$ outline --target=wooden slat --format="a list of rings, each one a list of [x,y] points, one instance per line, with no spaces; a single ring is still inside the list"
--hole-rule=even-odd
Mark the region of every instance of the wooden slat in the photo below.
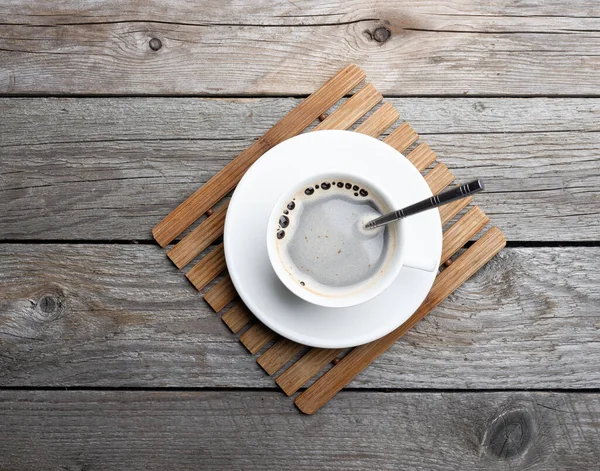
[[[448,169],[445,164],[440,163],[425,175],[425,179],[431,190],[433,194],[437,194],[447,186],[454,181],[455,177]]]
[[[437,159],[436,155],[430,148],[426,143],[420,143],[417,147],[410,152],[406,157],[419,171],[423,171]]]
[[[450,221],[464,208],[472,201],[472,197],[470,195],[469,197],[460,199],[446,205],[440,207],[439,210],[442,225],[446,224]]]
[[[155,239],[160,245],[164,247],[180,234],[205,212],[216,204],[224,196],[235,187],[249,167],[266,151],[283,141],[298,134],[311,124],[318,116],[326,111],[341,98],[361,82],[365,77],[365,73],[354,64],[350,64],[302,102],[236,158],[220,171],[209,181],[189,197],[155,227],[152,232]]]
[[[410,124],[406,122],[401,125],[388,136],[384,140],[384,142],[393,147],[400,152],[402,152],[407,148],[418,140],[418,135],[410,125]]]
[[[248,324],[254,317],[244,304],[240,301],[234,304],[231,308],[222,315],[222,319],[229,328],[234,334],[239,332],[242,328]]]
[[[216,277],[226,269],[226,265],[223,242],[216,247],[207,255],[201,260],[189,271],[185,275],[197,290],[201,290]]]
[[[239,337],[240,342],[248,349],[250,353],[255,354],[259,352],[268,342],[276,338],[277,334],[260,322],[258,321]]]
[[[288,396],[293,394],[305,384],[314,376],[339,355],[344,349],[332,349],[312,348],[296,362],[276,379],[276,382]]]
[[[469,212],[462,217],[447,230],[443,233],[443,245],[441,258],[440,262],[443,263],[451,257],[473,237],[483,229],[490,219],[478,206],[474,206]]]
[[[503,234],[498,228],[494,227],[465,252],[451,265],[438,275],[431,291],[419,309],[401,326],[381,339],[355,348],[335,366],[321,377],[295,400],[295,404],[304,413],[311,414],[327,403],[331,398],[392,345],[418,322],[430,312],[482,267],[507,244]]]
[[[270,348],[261,355],[257,360],[258,364],[270,375],[274,374],[297,355],[305,347],[302,345],[285,338],[282,338]]]
[[[223,234],[224,223],[229,201],[228,199],[211,215],[190,233],[171,249],[166,254],[179,269],[183,268],[220,236]]]
[[[394,122],[398,120],[400,115],[391,103],[386,102],[360,125],[354,131],[373,137],[378,137],[390,127]]]
[[[383,99],[383,96],[370,84],[368,84],[351,97],[334,112],[316,126],[314,130],[348,129],[351,126]]]
[[[204,300],[212,307],[215,312],[221,311],[227,304],[235,298],[237,294],[228,274],[223,279],[208,292],[204,295]]]

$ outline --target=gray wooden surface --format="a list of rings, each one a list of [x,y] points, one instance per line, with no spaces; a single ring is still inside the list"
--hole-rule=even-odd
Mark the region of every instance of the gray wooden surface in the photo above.
[[[178,1],[6,0],[0,7],[0,470],[197,469],[457,469],[596,469],[600,456],[600,269],[600,4],[595,0],[453,2],[406,0],[184,2]],[[508,237],[509,246],[313,417],[301,415],[151,240],[150,228],[338,69],[355,61],[460,179],[484,177],[489,190],[476,199]]]
[[[11,239],[150,240],[150,229],[166,214],[299,102],[295,99],[196,99],[140,98],[82,99],[78,98],[14,99],[0,99],[0,175],[4,181],[0,210],[5,216],[0,221],[0,235]],[[600,99],[563,98],[507,99],[410,98],[390,100],[461,181],[477,176],[485,180],[488,190],[476,199],[512,241],[596,241],[600,226]]]
[[[164,253],[153,245],[0,245],[0,289],[2,293],[0,335],[4,343],[4,354],[0,359],[0,385],[15,387],[32,386],[109,387],[275,387],[273,383],[177,269],[165,260]],[[355,388],[536,389],[600,388],[598,317],[600,302],[600,273],[597,268],[600,247],[554,248],[507,248],[351,384]]]
[[[513,469],[547,470],[552,469],[596,469],[589,466],[598,456],[598,416],[600,412],[600,401],[597,394],[577,394],[526,392],[443,393],[437,392],[341,392],[331,404],[314,416],[301,416],[289,401],[282,400],[279,393],[263,391],[191,391],[179,392],[101,391],[5,391],[0,393],[4,439],[0,441],[3,469],[124,469],[133,470],[196,469],[293,470],[338,469],[362,471],[366,469],[396,470],[400,469],[445,471],[449,469],[505,470],[509,461]]]
[[[524,3],[505,0],[486,2],[452,2],[367,0],[310,2],[304,1],[273,2],[249,0],[235,2],[207,1],[200,4],[173,0],[144,2],[138,0],[110,1],[105,9],[93,1],[31,2],[12,0],[0,13],[4,33],[0,42],[0,60],[5,66],[0,76],[0,88],[8,93],[165,94],[308,94],[348,62],[360,63],[382,93],[408,95],[473,94],[499,95],[596,94],[599,86],[600,6],[596,0],[574,2],[537,0]],[[150,39],[161,40],[161,49],[150,49]]]

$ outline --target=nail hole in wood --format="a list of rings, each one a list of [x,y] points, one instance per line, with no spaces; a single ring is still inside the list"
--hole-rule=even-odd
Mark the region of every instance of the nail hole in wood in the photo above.
[[[149,45],[152,50],[157,51],[162,48],[162,42],[157,38],[153,38],[149,41]]]

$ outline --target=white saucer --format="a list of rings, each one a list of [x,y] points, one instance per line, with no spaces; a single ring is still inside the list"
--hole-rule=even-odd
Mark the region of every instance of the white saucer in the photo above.
[[[358,133],[346,131],[318,131],[300,135],[283,142],[267,152],[248,170],[236,188],[228,208],[224,231],[224,243],[227,266],[233,283],[242,300],[256,317],[267,326],[284,337],[305,345],[324,348],[345,348],[367,343],[388,334],[408,319],[422,303],[431,288],[437,273],[404,267],[393,284],[377,297],[363,304],[344,308],[330,308],[317,306],[302,300],[290,292],[278,279],[269,261],[266,245],[266,228],[271,209],[282,194],[297,182],[306,178],[317,171],[334,173],[340,171],[361,175],[383,187],[396,207],[402,207],[432,195],[426,182],[419,172],[403,155],[381,141]],[[406,219],[407,234],[406,249],[415,255],[439,261],[442,247],[442,229],[438,210],[431,210]]]

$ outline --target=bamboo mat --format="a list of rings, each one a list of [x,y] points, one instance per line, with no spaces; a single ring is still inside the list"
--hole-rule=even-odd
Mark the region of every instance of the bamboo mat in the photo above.
[[[460,214],[458,220],[444,230],[440,271],[429,294],[421,306],[403,325],[379,340],[349,349],[332,349],[310,348],[281,337],[262,324],[241,302],[226,271],[223,243],[212,245],[222,237],[228,202],[226,195],[235,187],[252,164],[269,149],[285,140],[303,132],[316,123],[311,130],[349,129],[369,113],[354,131],[378,138],[400,120],[400,115],[390,103],[381,103],[384,97],[369,83],[362,85],[367,76],[357,65],[349,65],[302,102],[160,222],[151,232],[161,247],[166,247],[198,221],[197,226],[167,250],[167,255],[179,269],[184,269],[203,254],[184,275],[200,292],[215,280],[219,280],[204,293],[204,298],[251,354],[257,356],[257,362],[288,396],[294,395],[314,378],[319,378],[295,398],[295,404],[303,413],[312,414],[324,405],[417,323],[480,269],[506,245],[503,233],[496,227],[489,228],[475,243],[458,255],[464,245],[487,227],[490,218],[477,206],[472,206],[470,197],[439,208],[442,224],[446,226]],[[402,122],[383,140],[407,157],[424,176],[433,193],[438,193],[456,180],[454,176],[407,122]],[[344,101],[346,95],[358,87],[358,91]],[[341,100],[343,101],[333,112],[327,112]]]

